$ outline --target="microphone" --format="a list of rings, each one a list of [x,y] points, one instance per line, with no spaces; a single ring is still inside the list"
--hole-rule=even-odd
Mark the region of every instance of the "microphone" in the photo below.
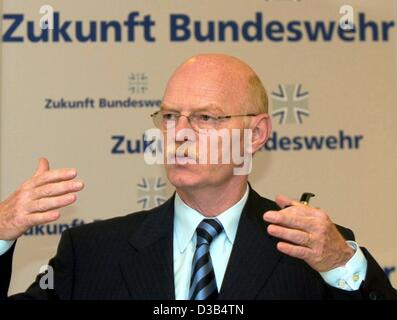
[[[311,197],[315,197],[315,194],[308,192],[306,192],[301,195],[300,202],[305,205],[308,205]]]

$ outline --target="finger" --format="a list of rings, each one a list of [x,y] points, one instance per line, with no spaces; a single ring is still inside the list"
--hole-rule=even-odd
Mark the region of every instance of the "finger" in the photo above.
[[[296,206],[300,207],[304,206],[303,204],[298,201],[292,199],[286,196],[282,195],[277,195],[275,201],[276,199],[276,202],[280,208],[284,208],[288,206]]]
[[[32,213],[36,213],[49,211],[52,210],[61,208],[69,205],[75,202],[77,198],[78,197],[74,194],[67,194],[65,195],[47,198],[43,198],[36,200],[32,201],[28,206],[28,211]]]
[[[316,209],[313,208],[298,201],[294,200],[282,195],[278,195],[276,198],[276,201],[279,206],[280,207],[284,209],[282,210],[286,210],[290,211],[295,214],[309,216],[315,216],[316,214]]]
[[[55,221],[56,220],[60,217],[60,215],[59,211],[55,210],[53,211],[49,211],[41,213],[37,213],[31,214],[26,216],[27,221],[30,226],[34,226],[36,225],[43,224]]]
[[[303,204],[299,204],[301,205],[293,205],[288,207],[281,210],[280,211],[289,213],[295,215],[299,215],[308,217],[312,217],[317,216],[316,213],[319,210],[316,210],[316,209]]]
[[[75,178],[77,174],[77,173],[76,169],[62,168],[64,169],[59,169],[48,171],[45,172],[33,178],[30,182],[31,186],[33,187],[37,187],[45,184],[64,181],[70,180]]]
[[[33,198],[34,200],[47,197],[51,197],[63,195],[68,193],[77,192],[83,189],[84,185],[85,184],[81,181],[75,180],[71,181],[61,182],[56,183],[52,183],[44,185],[35,189]]]
[[[311,237],[309,233],[300,230],[292,229],[287,228],[276,225],[270,224],[267,229],[269,234],[273,236],[287,241],[298,245],[303,246],[309,247],[310,245],[310,241]]]
[[[277,243],[277,249],[281,252],[288,255],[299,259],[306,260],[312,253],[311,249],[310,249],[306,247],[296,245],[287,243],[285,242],[281,242]]]
[[[47,159],[43,157],[39,159],[39,164],[37,169],[34,175],[35,177],[38,176],[43,173],[49,170],[49,163]]]
[[[293,213],[285,210],[279,211],[268,211],[263,215],[263,219],[269,223],[283,226],[288,228],[301,230],[306,231],[310,230],[311,226],[313,222],[313,218],[309,217],[305,215]]]

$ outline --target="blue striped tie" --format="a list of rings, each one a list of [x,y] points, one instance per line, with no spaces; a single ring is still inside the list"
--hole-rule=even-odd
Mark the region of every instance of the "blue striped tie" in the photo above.
[[[209,250],[211,242],[216,236],[222,232],[223,228],[221,223],[216,219],[204,219],[199,225],[196,230],[197,238],[196,250],[193,258],[192,271],[189,294],[190,300],[213,300],[217,298],[218,292],[213,266]]]

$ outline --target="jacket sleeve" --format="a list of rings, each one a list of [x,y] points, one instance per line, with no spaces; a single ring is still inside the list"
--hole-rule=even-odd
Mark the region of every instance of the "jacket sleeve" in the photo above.
[[[370,300],[397,299],[397,292],[393,287],[383,270],[365,247],[360,247],[367,260],[367,271],[365,279],[358,290],[354,291],[346,291],[326,285],[327,299],[361,299]],[[354,233],[350,230],[337,225],[337,227],[346,240],[355,240]]]
[[[15,242],[11,249],[6,253],[0,257],[0,299],[27,300],[43,300],[72,299],[74,272],[73,274],[74,264],[73,243],[69,232],[67,229],[62,235],[55,257],[50,260],[48,264],[50,271],[45,272],[38,275],[35,280],[24,293],[20,293],[7,297],[12,271],[12,259],[15,246]]]
[[[369,252],[366,248],[361,248],[363,252],[366,257],[368,264],[366,277],[359,289],[365,299],[376,300],[393,299],[397,299],[397,291],[393,287],[390,282],[383,270]]]
[[[13,253],[15,248],[16,242],[12,245],[12,246],[7,252],[0,256],[0,299],[6,299],[11,277],[12,271],[12,261]]]

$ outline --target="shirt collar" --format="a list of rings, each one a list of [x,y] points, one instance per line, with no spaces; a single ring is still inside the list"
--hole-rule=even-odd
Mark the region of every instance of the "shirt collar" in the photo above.
[[[187,246],[192,239],[197,227],[200,223],[206,217],[196,210],[190,207],[179,197],[178,193],[176,192],[174,202],[175,216],[174,221],[175,235],[179,250],[182,254],[184,252]],[[221,222],[229,242],[233,245],[236,235],[240,216],[248,198],[249,188],[247,184],[246,191],[242,198],[234,205],[218,215],[216,218]]]

